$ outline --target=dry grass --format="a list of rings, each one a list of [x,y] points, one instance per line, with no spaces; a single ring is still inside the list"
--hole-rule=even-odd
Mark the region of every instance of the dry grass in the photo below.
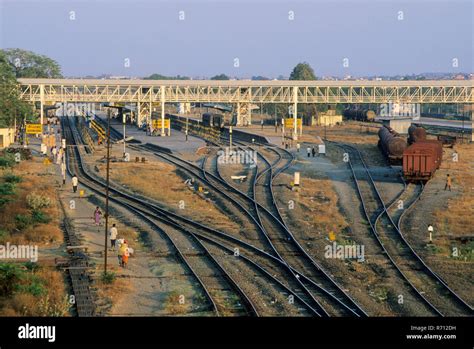
[[[18,283],[23,287],[20,291],[16,291],[13,295],[0,298],[0,316],[68,316],[70,308],[65,287],[65,283],[61,272],[45,267],[40,267],[34,271],[25,271],[25,278]],[[34,294],[26,288],[34,284],[40,284],[44,290],[39,294]]]
[[[178,175],[174,166],[164,163],[152,161],[146,164],[122,163],[114,163],[111,167],[110,175],[112,180],[117,182],[142,195],[150,197],[167,206],[173,211],[199,221],[205,224],[211,225],[223,230],[230,231],[238,231],[239,227],[228,219],[228,217],[218,210],[215,206],[206,196],[206,194],[188,188],[184,183],[184,179]],[[99,166],[101,172],[105,170],[105,165]],[[184,204],[184,208],[179,207]]]
[[[102,270],[96,270],[94,278],[96,279],[93,285],[97,288],[97,292],[96,296],[101,302],[105,303],[104,308],[107,309],[111,308],[113,304],[118,304],[127,296],[134,291],[134,287],[132,283],[127,279],[118,277],[114,279],[111,283],[107,283],[102,280],[101,276],[103,272]],[[113,270],[109,271],[113,273]]]
[[[305,223],[311,228],[313,232],[322,232],[326,237],[329,232],[339,232],[344,230],[349,225],[339,211],[338,206],[338,198],[332,187],[331,181],[327,179],[316,179],[304,178],[304,185],[301,187],[296,204],[299,208],[301,215],[305,217]],[[292,180],[290,176],[286,175],[282,175],[280,180],[288,183]]]
[[[0,178],[9,173],[22,177],[22,181],[16,184],[15,195],[12,197],[13,201],[5,205],[0,211],[0,221],[2,221],[2,229],[9,234],[3,237],[2,241],[8,241],[13,244],[20,244],[33,242],[37,244],[48,243],[57,243],[62,241],[63,237],[59,222],[60,218],[54,178],[48,171],[48,167],[42,164],[41,160],[34,157],[31,161],[23,161],[12,169],[0,170]],[[27,227],[23,229],[18,229],[15,218],[18,215],[30,215],[31,211],[27,204],[26,196],[33,193],[50,198],[50,206],[42,209],[42,212],[52,219],[49,223],[43,223]]]
[[[453,179],[453,188],[459,191],[460,195],[448,200],[448,209],[439,210],[435,211],[436,223],[441,230],[440,234],[453,237],[473,236],[472,227],[474,224],[474,145],[457,145],[455,148],[459,155],[459,159],[458,163],[445,159],[442,167],[447,168]]]
[[[338,141],[347,143],[362,144],[376,144],[378,140],[378,132],[379,126],[370,123],[358,124],[351,122],[347,122],[341,125],[336,125],[332,127],[327,127],[326,131],[327,139],[331,141]],[[305,127],[303,131],[303,135],[305,134],[312,136],[318,136],[324,139],[325,133],[324,127],[318,126],[312,126],[310,127]]]

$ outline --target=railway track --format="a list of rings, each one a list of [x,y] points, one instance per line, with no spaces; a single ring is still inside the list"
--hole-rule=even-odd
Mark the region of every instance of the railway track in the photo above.
[[[137,203],[127,197],[122,196],[120,199],[114,196],[110,196],[110,200],[123,207],[137,216],[155,230],[164,236],[174,249],[177,256],[187,268],[203,290],[212,310],[216,315],[220,315],[222,311],[236,316],[249,315],[258,315],[253,305],[234,281],[217,262],[208,251],[192,233],[183,229],[179,229],[181,236],[181,240],[184,240],[182,232],[186,233],[187,238],[186,242],[190,245],[195,252],[191,254],[183,252],[182,248],[178,247],[177,238],[173,239],[169,236],[173,229],[164,230],[155,221],[157,217],[150,218],[150,216],[145,209],[137,207]],[[82,163],[81,155],[77,146],[68,147],[68,172],[73,173],[80,174],[80,183],[99,195],[103,196],[103,190],[104,184],[98,180],[87,174]],[[214,301],[212,294],[227,294],[234,292],[234,299],[239,299],[243,307],[237,307],[231,306],[224,309]],[[68,120],[63,124],[63,128],[68,144],[75,144],[79,143],[77,133],[76,136]],[[203,281],[203,277],[214,286],[208,289]],[[196,270],[198,266],[204,276],[199,276]],[[113,194],[119,194],[118,190],[112,189]],[[174,228],[175,235],[177,230],[176,225]]]
[[[418,298],[434,315],[441,316],[473,316],[473,309],[466,303],[430,268],[424,262],[405,239],[400,229],[400,223],[404,213],[395,213],[389,214],[389,209],[393,209],[399,199],[396,199],[387,207],[380,194],[361,153],[354,147],[344,144],[337,144],[350,154],[348,163],[351,170],[356,188],[367,220],[374,235],[382,249],[398,272]],[[409,203],[408,209],[414,204],[422,193],[422,189],[416,190],[406,185],[399,198],[405,198],[405,202]],[[392,215],[396,217],[397,224],[393,219]]]
[[[309,284],[304,285],[311,289],[318,297],[323,299],[324,306],[331,310],[331,314],[341,315],[368,316],[349,295],[347,295],[340,287],[323,269],[303,248],[285,223],[275,199],[273,191],[273,182],[276,177],[291,166],[295,159],[294,155],[288,151],[284,149],[273,147],[264,147],[265,151],[272,152],[277,158],[273,163],[264,155],[262,150],[258,152],[259,156],[266,165],[265,169],[257,173],[252,184],[254,196],[253,199],[257,212],[263,212],[271,217],[274,223],[274,227],[268,227],[273,232],[280,230],[284,235],[276,237],[288,246],[284,246],[290,251],[290,256],[298,256],[304,261],[297,261],[300,270],[303,270],[304,274],[314,280],[318,280],[319,285],[324,291],[322,295],[320,290],[316,290]],[[254,150],[253,144],[239,143]],[[264,199],[259,201],[256,195],[261,195]],[[286,157],[286,162],[281,161]],[[288,248],[290,241],[292,246]],[[343,304],[342,310],[340,305]]]
[[[110,191],[114,195],[110,198],[117,203],[136,213],[143,219],[151,224],[149,217],[152,217],[185,233],[196,238],[195,240],[203,243],[198,239],[207,239],[208,242],[215,243],[209,236],[189,231],[192,229],[199,230],[210,231],[214,234],[223,234],[215,230],[206,227],[199,223],[164,210],[149,201],[115,187],[111,187]],[[258,274],[262,275],[269,281],[270,285],[275,285],[281,288],[281,293],[286,293],[293,296],[294,301],[299,311],[303,311],[307,314],[314,314],[314,310],[299,297],[297,293],[290,290],[264,268],[246,256],[240,255],[245,262],[253,268]],[[85,185],[98,194],[102,194],[101,188],[105,185],[103,181],[93,177],[82,167],[77,169],[81,171],[82,177],[86,179],[87,183],[81,180],[81,184]],[[232,286],[240,295],[244,300],[242,303],[249,309],[248,314],[253,315],[258,315],[253,304],[235,282],[226,274],[225,276],[227,280],[231,280]],[[184,229],[183,225],[191,227],[190,230]],[[259,253],[258,249],[251,249],[253,252]],[[79,155],[79,161],[75,161],[80,165],[80,154],[75,155]],[[211,296],[208,290],[207,295]],[[201,285],[205,288],[201,280]],[[72,148],[77,149],[77,147]]]
[[[185,170],[193,176],[200,178],[203,182],[217,191],[225,195],[228,200],[233,202],[239,209],[244,210],[246,214],[259,228],[262,235],[267,238],[266,230],[258,220],[258,215],[255,211],[261,209],[265,212],[266,216],[271,217],[271,221],[275,228],[287,232],[287,228],[261,204],[237,190],[219,177],[219,173],[215,174],[205,169],[206,163],[204,161],[200,168],[201,173],[198,172],[199,167],[196,165],[169,154],[160,154],[159,151],[156,155],[172,163],[176,166]],[[337,287],[332,286],[330,291],[326,290],[321,284],[320,280],[314,281],[313,277],[308,277],[305,273],[301,273],[301,265],[296,266],[288,265],[285,260],[273,249],[271,244],[267,243],[271,247],[265,251],[272,254],[274,258],[283,260],[283,265],[291,268],[293,276],[299,284],[302,289],[310,298],[314,298],[313,294],[323,295],[330,303],[337,304],[337,311],[334,313],[338,315],[367,316],[351,299],[344,295],[345,293]],[[323,313],[322,306],[315,300],[314,308],[319,308],[319,313]],[[286,238],[279,240],[283,243],[291,243],[291,236],[288,242]],[[293,253],[301,254],[301,250],[297,250],[291,246]],[[315,269],[315,265],[309,265],[307,260],[305,267]],[[145,146],[149,151],[155,151],[154,147]],[[250,203],[249,209],[244,208]],[[317,269],[320,274],[325,272]],[[327,316],[327,312],[325,312],[321,315]],[[331,278],[327,275],[325,279]],[[312,288],[311,292],[308,288]]]

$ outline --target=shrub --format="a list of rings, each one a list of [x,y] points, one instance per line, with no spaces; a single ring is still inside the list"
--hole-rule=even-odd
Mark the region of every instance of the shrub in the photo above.
[[[1,183],[0,186],[0,195],[4,196],[5,195],[13,195],[14,193],[14,189],[15,187],[13,183],[12,183],[6,182],[8,183]]]
[[[5,182],[10,183],[17,183],[21,182],[22,178],[19,176],[12,174],[7,174],[3,176],[5,177],[4,178]]]
[[[51,202],[50,198],[45,196],[36,194],[37,193],[34,193],[27,195],[26,200],[27,198],[27,204],[33,211],[37,211],[41,209],[42,208],[48,207],[51,203]]]
[[[111,284],[115,281],[116,277],[116,274],[112,272],[105,272],[101,274],[101,281],[105,284]]]
[[[14,157],[12,154],[8,154],[8,153],[0,157],[0,167],[11,167],[15,164]]]
[[[31,219],[33,224],[37,224],[48,223],[52,220],[51,219],[48,215],[43,212],[39,210],[33,210],[32,212]]]
[[[27,228],[28,226],[32,224],[32,220],[30,216],[25,215],[21,214],[17,214],[15,217],[16,227],[19,230],[23,230]]]
[[[50,317],[51,316],[55,317],[60,316],[66,316],[70,310],[71,306],[73,306],[69,303],[67,295],[62,300],[56,301],[50,299],[49,295],[44,296],[39,302],[37,311],[39,316],[46,316]]]
[[[24,272],[19,265],[8,263],[2,263],[0,266],[0,295],[7,296],[11,296],[16,288],[18,283],[24,278]]]

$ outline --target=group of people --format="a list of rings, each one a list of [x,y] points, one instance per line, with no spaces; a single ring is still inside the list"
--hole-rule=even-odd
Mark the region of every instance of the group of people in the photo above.
[[[128,246],[128,241],[124,239],[118,239],[118,231],[115,222],[109,230],[109,237],[111,246],[111,250],[115,251],[117,247],[118,255],[119,266],[126,268],[128,264],[129,255],[133,253],[133,249]],[[102,213],[98,205],[94,212],[93,220],[94,218],[94,224],[97,226],[101,225],[101,221]]]

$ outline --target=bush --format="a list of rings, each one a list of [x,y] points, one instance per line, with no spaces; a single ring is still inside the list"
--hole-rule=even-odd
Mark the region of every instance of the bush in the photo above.
[[[0,195],[2,196],[9,195],[13,195],[15,187],[13,183],[12,183],[6,182],[8,183],[1,183],[0,186]]]
[[[35,277],[31,282],[31,283],[23,285],[18,285],[17,290],[17,291],[30,294],[36,297],[39,296],[43,295],[47,292],[39,279],[38,281]]]
[[[34,193],[27,195],[26,200],[27,198],[27,203],[28,207],[32,209],[33,211],[37,211],[41,209],[42,208],[48,207],[51,203],[51,202],[50,198],[45,196],[36,194],[37,193]]]
[[[3,176],[5,177],[4,178],[5,182],[10,183],[17,183],[21,182],[22,178],[19,176],[12,174],[7,174]]]
[[[30,216],[25,215],[21,214],[17,214],[15,217],[16,227],[19,230],[23,230],[27,228],[28,226],[32,224],[32,221]]]
[[[8,263],[2,263],[0,266],[0,295],[7,296],[11,296],[16,288],[18,283],[24,278],[24,272],[19,265]]]
[[[12,154],[8,154],[8,153],[0,157],[0,167],[11,167],[15,164],[14,157]]]
[[[52,220],[51,219],[48,215],[43,212],[39,210],[35,210],[33,211],[32,212],[31,219],[33,224],[37,224],[48,223]]]
[[[116,274],[112,272],[105,272],[101,274],[101,281],[105,284],[111,284],[115,281],[116,277]]]

